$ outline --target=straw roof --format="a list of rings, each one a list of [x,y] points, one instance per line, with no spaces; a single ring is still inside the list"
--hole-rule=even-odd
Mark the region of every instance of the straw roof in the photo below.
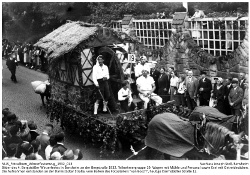
[[[48,58],[56,58],[61,56],[71,51],[77,47],[78,45],[87,40],[92,36],[95,35],[98,30],[102,30],[104,27],[100,25],[96,24],[92,24],[84,23],[79,21],[75,22],[71,21],[68,21],[67,23],[61,26],[44,37],[39,40],[35,45],[46,51],[48,55]],[[111,30],[117,34],[116,39],[118,41],[121,43],[126,40],[128,39],[126,38],[122,39],[120,33],[114,31],[113,29],[109,28],[109,30]],[[130,42],[134,39],[130,38]]]

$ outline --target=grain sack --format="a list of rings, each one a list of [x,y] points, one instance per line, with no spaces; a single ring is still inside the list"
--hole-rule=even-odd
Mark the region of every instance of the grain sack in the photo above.
[[[46,85],[47,84],[43,83],[41,84],[35,89],[35,93],[40,94],[44,93],[46,89]]]
[[[41,81],[34,81],[32,82],[31,83],[31,84],[35,92],[36,89],[39,85],[45,83]]]

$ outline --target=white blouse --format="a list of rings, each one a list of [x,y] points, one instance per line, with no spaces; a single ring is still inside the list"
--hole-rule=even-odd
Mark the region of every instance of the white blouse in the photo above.
[[[127,98],[123,96],[129,96],[129,101],[132,101],[132,97],[131,94],[132,94],[130,89],[128,87],[126,90],[123,88],[121,88],[118,92],[118,100],[121,101],[125,100]]]
[[[93,76],[93,81],[96,86],[100,86],[99,85],[97,80],[99,79],[103,79],[105,76],[108,80],[109,78],[109,71],[107,66],[103,64],[102,68],[100,65],[94,65],[93,69],[92,78]]]
[[[171,77],[170,82],[170,86],[172,86],[177,87],[177,86],[179,79],[178,77],[173,77],[175,78]]]

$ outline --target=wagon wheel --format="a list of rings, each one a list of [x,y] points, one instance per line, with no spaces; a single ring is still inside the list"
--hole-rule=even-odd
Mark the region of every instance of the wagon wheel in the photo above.
[[[118,83],[116,82],[121,83],[121,81],[125,79],[124,78],[123,70],[119,61],[115,53],[111,48],[107,47],[103,47],[98,50],[98,54],[101,54],[105,56],[104,64],[108,66],[110,73],[110,80],[113,82]]]

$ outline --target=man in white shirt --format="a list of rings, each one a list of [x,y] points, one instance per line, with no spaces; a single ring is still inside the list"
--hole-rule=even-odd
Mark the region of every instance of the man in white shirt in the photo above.
[[[141,58],[141,62],[139,63],[137,63],[139,64],[135,66],[135,77],[137,78],[141,76],[142,74],[142,70],[147,70],[150,74],[150,68],[148,64],[146,63],[147,59],[146,56],[142,56]]]
[[[95,85],[99,90],[99,93],[96,101],[94,105],[94,115],[96,115],[98,110],[99,102],[101,100],[103,100],[103,112],[107,112],[107,103],[110,96],[110,91],[108,82],[109,76],[109,71],[107,66],[103,64],[103,56],[101,55],[100,54],[97,58],[97,62],[95,66],[94,64],[92,76],[93,76],[93,81]]]
[[[161,104],[162,102],[162,98],[156,94],[154,93],[153,93],[156,87],[155,88],[155,83],[153,78],[147,74],[149,74],[149,71],[145,70],[142,70],[142,76],[139,77],[136,82],[137,86],[137,90],[139,91],[139,96],[144,102],[144,109],[146,109],[149,101],[151,99],[156,102],[156,104],[157,106]]]

